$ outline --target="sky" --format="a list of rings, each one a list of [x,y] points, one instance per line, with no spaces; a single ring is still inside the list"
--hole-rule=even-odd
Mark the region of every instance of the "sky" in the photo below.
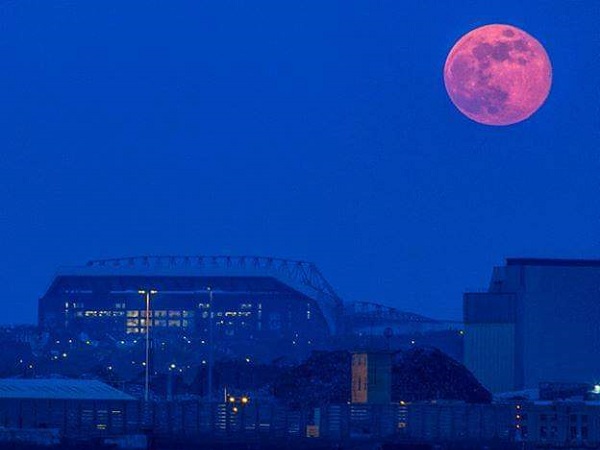
[[[600,2],[583,0],[529,1],[371,1],[327,0],[283,1],[0,0],[0,280],[3,311],[0,323],[35,322],[38,302],[59,266],[80,265],[91,259],[152,254],[205,254],[262,255],[313,261],[345,301],[373,301],[439,318],[461,319],[463,292],[486,289],[493,266],[502,264],[505,257],[600,258],[599,133],[600,77]],[[544,45],[553,65],[553,86],[546,104],[528,120],[506,128],[479,125],[458,112],[445,92],[442,71],[447,53],[458,39],[473,28],[490,23],[508,23],[526,30]]]

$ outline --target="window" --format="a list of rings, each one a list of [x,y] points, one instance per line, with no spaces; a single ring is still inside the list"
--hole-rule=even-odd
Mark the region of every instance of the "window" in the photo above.
[[[135,327],[139,326],[139,320],[137,319],[127,319],[127,326],[130,327]]]
[[[167,311],[163,310],[158,310],[154,311],[154,316],[157,318],[163,318],[167,317]]]
[[[168,326],[171,327],[180,327],[181,325],[181,321],[179,320],[169,320],[168,322]]]
[[[127,317],[137,317],[139,316],[139,312],[137,311],[129,310],[131,311],[127,311]]]
[[[575,426],[571,426],[570,429],[569,436],[571,440],[575,440],[577,437],[577,427]]]
[[[272,330],[277,330],[281,329],[281,318],[280,314],[276,313],[271,313],[269,316],[269,328]]]
[[[177,317],[181,317],[181,311],[169,311],[168,314],[169,318]]]

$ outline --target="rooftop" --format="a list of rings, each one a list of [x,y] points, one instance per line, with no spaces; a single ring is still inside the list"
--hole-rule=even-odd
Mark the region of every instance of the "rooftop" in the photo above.
[[[123,401],[135,400],[132,396],[113,388],[105,383],[95,380],[59,379],[0,379],[0,399],[43,399],[66,400],[100,400]]]
[[[567,267],[600,267],[600,259],[564,259],[542,258],[506,258],[506,266],[544,266]]]

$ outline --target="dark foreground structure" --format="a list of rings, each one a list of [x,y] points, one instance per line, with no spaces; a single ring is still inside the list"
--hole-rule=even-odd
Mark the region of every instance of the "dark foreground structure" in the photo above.
[[[286,407],[279,402],[232,397],[220,402],[210,403],[197,399],[143,402],[98,381],[54,379],[2,379],[0,383],[0,446],[10,443],[10,448],[30,448],[34,445],[45,446],[61,445],[73,448],[105,447],[172,449],[207,448],[288,448],[323,449],[327,448],[450,449],[512,449],[558,448],[569,449],[598,448],[600,444],[600,402],[577,399],[531,400],[507,399],[490,404],[471,404],[457,401],[401,402],[382,404],[356,403],[339,403],[299,408]]]

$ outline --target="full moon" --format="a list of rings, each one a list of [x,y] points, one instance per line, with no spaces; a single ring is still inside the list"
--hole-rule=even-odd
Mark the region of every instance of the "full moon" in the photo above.
[[[453,103],[464,115],[477,122],[488,125],[510,125],[525,120],[541,107],[549,93],[552,80],[552,70],[550,60],[543,46],[533,37],[522,30],[511,25],[493,24],[475,29],[463,36],[452,48],[447,58],[444,69],[444,80],[446,89]]]

